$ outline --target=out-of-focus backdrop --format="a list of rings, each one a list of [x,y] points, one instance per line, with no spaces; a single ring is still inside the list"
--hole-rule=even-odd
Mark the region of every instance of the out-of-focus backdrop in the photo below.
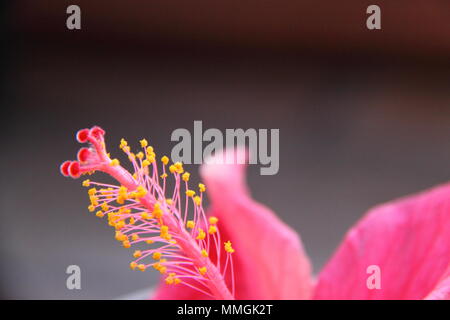
[[[113,237],[113,230],[87,211],[87,197],[79,181],[63,178],[57,168],[63,160],[74,158],[78,146],[74,139],[75,130],[96,124],[106,128],[108,144],[114,149],[122,136],[133,142],[146,136],[160,154],[171,153],[170,133],[177,128],[192,129],[194,120],[202,120],[204,128],[280,128],[280,172],[273,176],[259,176],[259,166],[249,167],[248,181],[254,197],[271,208],[300,234],[317,274],[349,228],[369,207],[449,181],[450,147],[450,3],[446,1],[376,1],[382,11],[382,30],[370,31],[366,28],[366,9],[373,1],[243,1],[32,1],[3,2],[2,18],[5,48],[2,58],[2,145],[0,195],[0,298],[46,299],[113,298],[156,284],[156,272],[133,272],[128,268],[131,252],[120,247]],[[71,4],[78,4],[82,11],[82,30],[71,31],[66,28],[66,7]],[[82,273],[82,290],[66,290],[66,267],[72,264],[80,265]],[[190,171],[196,172],[198,168],[192,165]]]

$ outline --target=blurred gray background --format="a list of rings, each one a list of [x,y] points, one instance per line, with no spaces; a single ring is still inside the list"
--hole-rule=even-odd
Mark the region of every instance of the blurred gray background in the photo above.
[[[442,24],[447,3],[431,0],[428,7],[404,8],[388,4],[383,32],[372,35],[365,30],[364,1],[349,1],[346,7],[314,6],[310,1],[291,2],[284,0],[277,7],[271,0],[261,7],[254,1],[234,7],[227,3],[223,8],[198,0],[191,7],[175,1],[172,8],[160,1],[148,4],[111,1],[109,6],[78,1],[83,11],[83,30],[74,32],[65,29],[65,10],[69,1],[27,1],[8,7],[6,41],[8,48],[3,55],[2,120],[0,259],[0,297],[8,299],[81,299],[114,298],[156,284],[157,272],[132,272],[128,267],[132,251],[124,249],[113,239],[114,232],[105,222],[88,213],[86,192],[80,181],[61,177],[58,168],[61,161],[74,158],[79,147],[74,138],[76,130],[98,124],[106,130],[111,153],[120,154],[117,146],[121,137],[135,143],[143,137],[149,139],[159,154],[169,153],[174,144],[170,140],[170,133],[177,128],[193,129],[193,120],[202,120],[204,128],[280,128],[280,172],[274,176],[259,176],[259,166],[249,167],[248,181],[254,197],[274,210],[286,223],[299,232],[317,273],[328,259],[349,227],[368,209],[374,205],[446,182],[450,179],[450,117],[449,28]],[[80,265],[82,273],[82,290],[67,290],[65,269],[72,264]],[[412,21],[424,13],[424,23],[416,28]],[[189,166],[189,171],[196,172],[197,166]]]

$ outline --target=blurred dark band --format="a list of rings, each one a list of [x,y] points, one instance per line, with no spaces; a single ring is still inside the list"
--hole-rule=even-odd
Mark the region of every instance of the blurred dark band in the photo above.
[[[166,1],[115,1],[95,1],[81,0],[73,1],[29,0],[16,2],[12,13],[14,30],[20,34],[34,37],[34,41],[44,42],[79,41],[79,45],[90,47],[101,44],[115,45],[124,49],[128,47],[140,47],[207,50],[212,48],[231,51],[254,50],[258,52],[282,52],[286,53],[331,56],[351,53],[355,56],[372,55],[382,58],[394,55],[404,58],[421,58],[433,63],[437,60],[446,61],[450,51],[450,2],[437,0],[423,1],[419,0],[375,1],[381,8],[382,30],[370,31],[366,28],[366,8],[374,2],[366,0],[334,1],[321,1],[307,0],[303,1],[281,0],[219,1],[197,0],[187,2],[182,0]],[[69,36],[65,27],[65,10],[70,3],[81,6],[83,19],[83,31]]]

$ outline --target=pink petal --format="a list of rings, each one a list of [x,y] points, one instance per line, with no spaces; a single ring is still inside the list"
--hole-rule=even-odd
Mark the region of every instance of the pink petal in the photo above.
[[[207,187],[207,191],[212,204],[210,214],[218,217],[219,221],[218,225],[223,242],[230,240],[235,250],[233,256],[237,299],[308,299],[312,293],[312,282],[310,274],[310,263],[304,252],[298,235],[281,221],[277,217],[271,210],[250,198],[245,183],[245,165],[237,165],[209,164],[202,167],[201,174]],[[154,298],[165,299],[190,299],[205,298],[189,288],[162,285]]]
[[[450,183],[416,195],[391,202],[373,209],[352,228],[335,254],[320,274],[315,294],[315,299],[422,299],[430,293],[444,275],[449,265],[450,257]],[[369,276],[366,269],[371,265],[376,265],[380,267],[381,273],[381,289],[369,289],[366,283]],[[435,295],[443,294],[448,296],[448,279],[437,287]]]
[[[209,197],[212,203],[211,214],[218,217],[220,230],[224,241],[230,239],[236,251],[233,255],[236,279],[236,298],[241,299],[306,299],[310,297],[312,290],[309,261],[304,252],[298,235],[278,218],[270,209],[254,201],[249,195],[245,180],[245,165],[232,165],[210,164],[202,167],[201,174],[206,183]],[[238,152],[244,152],[241,148]],[[262,176],[261,181],[266,177]]]
[[[430,300],[450,300],[450,264],[445,275],[435,288],[433,290],[425,299]]]

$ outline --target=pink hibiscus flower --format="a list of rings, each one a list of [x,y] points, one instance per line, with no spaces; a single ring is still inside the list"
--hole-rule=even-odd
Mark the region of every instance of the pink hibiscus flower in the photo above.
[[[238,249],[234,257],[235,265],[236,299],[444,299],[450,299],[450,184],[442,185],[428,191],[381,205],[371,210],[354,226],[350,229],[334,255],[319,274],[317,280],[312,278],[309,260],[304,251],[299,236],[290,228],[277,218],[271,210],[253,200],[249,194],[245,181],[245,165],[206,164],[201,169],[201,174],[208,186],[208,194],[212,203],[210,213],[222,220],[222,233],[232,240]],[[199,299],[199,295],[188,288],[180,290],[161,284],[154,298],[161,299]],[[380,287],[374,288],[369,284],[372,273],[368,272],[373,265],[380,269]]]
[[[85,180],[82,185],[94,187],[88,190],[91,203],[88,209],[101,218],[107,215],[109,225],[116,229],[116,238],[126,247],[145,244],[145,248],[134,252],[130,268],[144,271],[151,266],[163,275],[163,280],[153,297],[155,299],[350,299],[450,299],[450,183],[420,194],[388,203],[372,210],[348,232],[343,242],[315,281],[312,276],[309,260],[304,251],[299,236],[279,219],[271,210],[254,201],[250,196],[245,183],[245,166],[236,164],[206,164],[200,170],[208,188],[199,183],[200,197],[188,186],[189,176],[180,163],[174,163],[166,173],[167,157],[160,158],[164,168],[159,171],[154,152],[145,139],[140,141],[142,151],[134,154],[124,139],[119,145],[132,163],[134,173],[130,173],[121,166],[118,160],[109,158],[104,140],[104,131],[98,127],[78,131],[77,138],[80,143],[89,143],[89,148],[80,148],[77,161],[66,161],[61,166],[61,173],[75,178],[94,171],[103,171],[119,181],[119,186]],[[202,205],[202,196],[206,189],[212,203],[209,213],[205,214]],[[169,171],[176,181],[171,194],[166,181]],[[372,267],[379,272],[376,287],[370,284]],[[154,263],[144,262],[148,258],[154,258]]]

